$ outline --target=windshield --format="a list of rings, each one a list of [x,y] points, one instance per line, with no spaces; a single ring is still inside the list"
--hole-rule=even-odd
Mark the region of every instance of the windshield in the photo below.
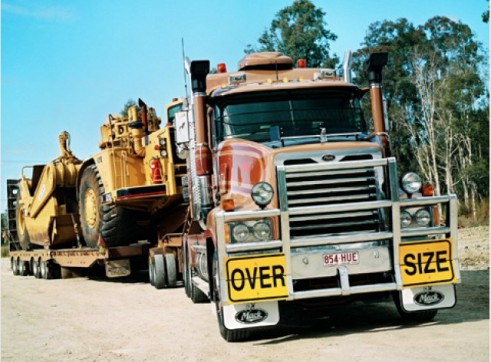
[[[318,136],[324,128],[327,135],[345,133],[365,132],[366,128],[359,101],[350,90],[322,90],[316,89],[315,91],[297,90],[243,94],[239,94],[222,98],[218,96],[215,110],[218,135],[218,141],[231,138],[241,138],[257,142],[267,142],[272,141],[271,133],[278,132],[282,137],[301,136]]]
[[[168,107],[167,112],[167,122],[172,125],[175,126],[175,114],[180,111],[182,110],[182,102]]]

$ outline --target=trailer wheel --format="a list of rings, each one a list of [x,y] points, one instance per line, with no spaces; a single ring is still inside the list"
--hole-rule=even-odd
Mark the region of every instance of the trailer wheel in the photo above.
[[[19,274],[19,270],[18,259],[16,259],[13,257],[11,257],[11,268],[14,276],[20,275]]]
[[[162,254],[157,254],[155,255],[154,256],[154,287],[157,289],[161,289],[166,287],[166,271],[164,257]]]
[[[27,276],[29,273],[29,266],[27,261],[25,261],[18,259],[18,275],[23,276]]]
[[[155,272],[153,260],[152,261],[150,255],[149,258],[148,265],[149,281],[152,286],[154,286],[155,282]]]
[[[41,278],[40,269],[40,259],[37,260],[33,259],[32,264],[32,270],[34,277],[38,279]]]
[[[55,274],[54,265],[52,264],[48,261],[42,261],[41,259],[40,264],[40,278],[45,279],[53,279],[55,278]]]
[[[176,262],[174,254],[165,254],[165,264],[167,280],[167,287],[171,288],[176,287],[177,283],[177,269]]]

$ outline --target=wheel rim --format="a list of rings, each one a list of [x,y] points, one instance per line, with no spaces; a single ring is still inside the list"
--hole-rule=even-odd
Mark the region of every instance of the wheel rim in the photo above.
[[[84,201],[84,215],[88,226],[92,228],[96,226],[98,219],[97,197],[93,189],[88,189],[85,194]]]

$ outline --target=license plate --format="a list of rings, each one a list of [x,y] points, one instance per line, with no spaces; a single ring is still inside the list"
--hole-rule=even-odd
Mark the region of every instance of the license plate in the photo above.
[[[439,284],[456,282],[456,277],[452,257],[452,249],[453,239],[443,240],[405,243],[400,243],[400,257],[399,261],[402,280],[404,286],[414,286],[441,283]]]
[[[227,277],[228,295],[229,301],[233,303],[264,300],[275,300],[286,299],[288,296],[288,290],[286,274],[286,264],[284,254],[275,254],[273,255],[264,255],[247,257],[227,258],[225,261]]]
[[[323,254],[323,260],[324,266],[337,266],[342,265],[359,264],[359,254],[356,250],[352,252],[334,253],[327,254]]]

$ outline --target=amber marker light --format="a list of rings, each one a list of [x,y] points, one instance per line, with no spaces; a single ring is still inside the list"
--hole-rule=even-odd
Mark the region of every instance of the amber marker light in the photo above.
[[[224,199],[222,202],[222,208],[226,211],[233,211],[235,207],[233,199]]]
[[[425,196],[433,196],[434,194],[434,190],[433,185],[431,185],[427,184],[429,185],[424,185],[422,189],[422,195]]]

